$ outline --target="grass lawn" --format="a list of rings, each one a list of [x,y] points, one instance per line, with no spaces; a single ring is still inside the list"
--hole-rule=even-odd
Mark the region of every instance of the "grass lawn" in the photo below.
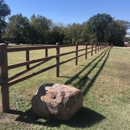
[[[10,87],[10,107],[11,109],[9,113],[5,113],[0,116],[0,129],[3,130],[7,129],[8,130],[69,130],[82,130],[80,129],[89,130],[130,130],[130,68],[130,47],[117,47],[109,48],[109,47],[91,57],[89,53],[88,60],[83,57],[79,58],[79,62],[77,66],[75,66],[75,61],[71,61],[65,64],[61,65],[60,70],[60,77],[57,78],[55,75],[55,68],[19,83]],[[40,85],[45,83],[58,83],[67,84],[73,86],[82,90],[84,97],[83,107],[68,121],[61,121],[53,119],[45,119],[34,115],[31,109],[31,99]],[[22,52],[14,53],[9,53],[9,64],[25,61],[25,54]],[[45,54],[41,51],[31,51],[31,59],[40,58]],[[33,70],[36,71],[40,69],[55,63],[55,59],[44,64]],[[21,66],[20,68],[11,70],[9,72],[9,76],[14,75],[14,73],[18,72],[26,68]],[[64,48],[60,50],[63,52],[65,52],[76,49],[72,47],[70,48]],[[67,58],[71,58],[72,55],[61,57],[62,62]],[[52,49],[49,51],[49,55],[53,55],[56,51]],[[32,70],[27,73],[32,73]]]

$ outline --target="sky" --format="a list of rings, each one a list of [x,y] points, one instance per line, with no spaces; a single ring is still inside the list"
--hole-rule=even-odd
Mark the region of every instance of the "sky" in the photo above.
[[[123,20],[130,21],[130,0],[5,0],[6,4],[9,5],[9,6],[11,10],[11,16],[17,14],[21,13],[22,15],[27,17],[28,19],[30,18],[32,14],[38,15],[38,14],[43,16],[47,18],[52,20],[53,22],[58,23],[60,22],[66,25],[68,24],[77,23],[81,23],[88,21],[90,17],[99,13],[101,14],[103,13],[110,14],[116,20],[118,19]]]

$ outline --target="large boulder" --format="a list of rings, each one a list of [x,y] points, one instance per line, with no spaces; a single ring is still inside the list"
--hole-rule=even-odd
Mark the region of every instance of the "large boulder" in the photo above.
[[[79,89],[69,86],[61,84],[42,84],[44,85],[40,86],[38,90],[34,96],[33,95],[32,102],[32,108],[35,114],[36,114],[43,117],[53,117],[57,119],[67,120],[71,118],[81,107],[83,103],[83,93]]]

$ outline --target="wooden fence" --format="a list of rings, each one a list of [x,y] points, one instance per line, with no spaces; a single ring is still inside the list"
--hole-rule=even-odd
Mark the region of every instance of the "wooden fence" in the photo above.
[[[55,67],[56,69],[56,77],[59,77],[60,71],[60,65],[61,65],[68,62],[72,60],[75,60],[75,65],[78,65],[78,58],[84,55],[86,60],[89,52],[90,52],[92,57],[94,52],[96,53],[107,47],[110,44],[106,43],[93,43],[89,44],[87,43],[80,45],[82,44],[68,45],[60,45],[58,44],[50,46],[39,46],[17,47],[7,47],[7,45],[3,43],[1,43],[0,46],[0,83],[1,89],[2,107],[2,112],[8,112],[10,108],[9,101],[9,87],[13,85],[29,78],[41,73],[49,70]],[[53,59],[55,58],[56,59],[56,63],[43,69],[33,73],[17,79],[16,78],[18,74],[16,74],[10,77],[8,76],[8,72],[9,70],[23,66],[26,66],[26,70],[23,71],[23,72],[27,71],[26,72],[44,63]],[[24,51],[26,54],[26,61],[24,62],[11,65],[8,65],[8,56],[7,58],[8,53],[15,52],[21,52],[19,51]],[[39,50],[41,49],[45,50],[45,57],[38,59],[34,60],[30,60],[30,54],[29,56],[31,50]],[[73,47],[71,46],[75,47],[75,50],[70,52],[62,53],[60,53],[60,48],[67,47]],[[61,62],[60,61],[60,57],[63,56],[68,55],[70,54],[74,54],[74,57]],[[50,56],[48,56],[48,50],[52,48],[55,49],[56,49],[56,55]],[[38,63],[31,67],[29,65],[34,63]],[[84,51],[84,54],[80,54],[77,52],[82,52],[80,51]],[[83,46],[83,49],[79,49],[79,46]]]

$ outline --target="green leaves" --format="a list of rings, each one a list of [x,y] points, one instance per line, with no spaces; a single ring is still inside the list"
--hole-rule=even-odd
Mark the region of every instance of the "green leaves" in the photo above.
[[[107,34],[108,32],[109,41],[113,43],[115,45],[119,46],[123,46],[124,45],[123,40],[127,33],[128,26],[128,22],[123,20],[113,20],[108,26],[108,30]]]
[[[68,41],[70,43],[74,44],[76,42],[82,42],[82,33],[83,29],[81,24],[72,23],[74,24],[70,25],[68,23],[68,27],[67,25],[65,32],[65,37],[66,41]]]
[[[5,17],[9,15],[10,15],[11,11],[9,7],[5,2],[4,0],[0,0],[0,42],[1,40],[1,34],[4,30],[6,26]]]
[[[11,11],[9,7],[5,2],[4,0],[0,0],[0,22],[1,20],[4,21],[6,16],[10,15]]]
[[[17,44],[18,44],[24,40],[25,40],[25,38],[27,35],[29,24],[29,19],[28,21],[27,17],[23,17],[22,14],[18,14],[11,16],[9,19],[9,21],[6,28],[5,32],[6,36],[7,34],[9,38],[14,39]]]
[[[88,29],[90,33],[90,38],[92,42],[95,40],[99,42],[106,42],[104,41],[112,43],[113,45],[122,46],[124,45],[123,40],[127,32],[126,32],[127,30],[130,26],[130,22],[129,22],[122,20],[115,20],[108,14],[99,14],[95,15],[89,19],[88,24]]]
[[[33,32],[33,34],[37,34],[35,36],[37,40],[37,43],[41,43],[39,44],[47,42],[46,41],[47,36],[48,38],[48,33],[47,32],[50,28],[52,25],[52,21],[51,20],[44,17],[45,16],[37,15],[37,16],[34,14],[33,14],[30,19],[30,25]],[[32,42],[34,42],[33,40]]]
[[[106,14],[99,14],[95,15],[89,19],[88,24],[88,29],[90,32],[92,36],[95,35],[94,38],[95,36],[96,40],[101,42],[102,41],[106,41],[105,37],[105,33],[108,25],[111,21],[112,23],[112,17],[110,15]]]
[[[37,44],[55,44],[56,42],[60,42],[60,44],[73,44],[76,42],[80,43],[87,42],[109,42],[113,44],[114,45],[124,45],[123,42],[126,32],[130,27],[130,22],[122,20],[115,20],[108,14],[98,14],[93,16],[87,21],[81,24],[77,23],[70,24],[66,25],[66,26],[61,23],[56,24],[52,22],[53,21],[41,15],[37,15],[37,17],[34,13],[29,19],[26,17],[22,16],[22,14],[17,14],[15,15],[14,15],[9,18],[9,22],[7,23],[7,27],[4,32],[3,34],[3,38],[17,43],[18,45],[21,41],[22,43]],[[1,22],[1,24],[6,24],[3,22],[5,21]]]

